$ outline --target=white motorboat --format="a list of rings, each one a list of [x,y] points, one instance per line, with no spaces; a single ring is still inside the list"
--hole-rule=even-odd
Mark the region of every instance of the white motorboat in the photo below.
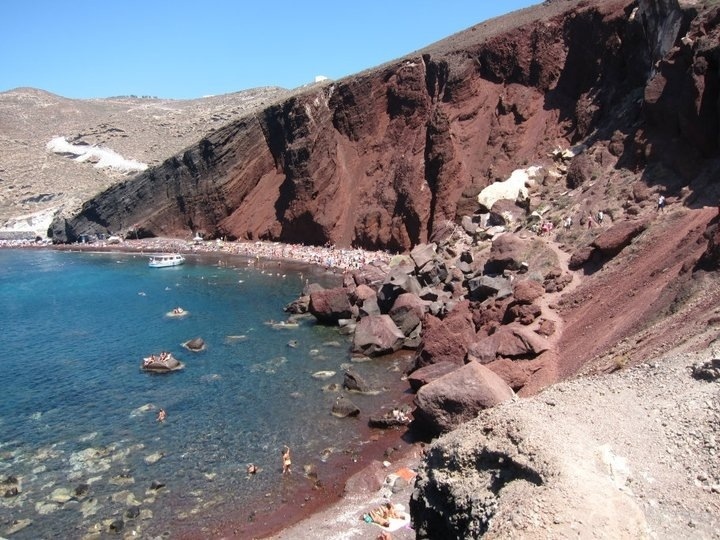
[[[148,265],[152,268],[156,268],[169,267],[176,266],[184,264],[185,260],[184,256],[180,254],[162,254],[156,255],[150,257]]]

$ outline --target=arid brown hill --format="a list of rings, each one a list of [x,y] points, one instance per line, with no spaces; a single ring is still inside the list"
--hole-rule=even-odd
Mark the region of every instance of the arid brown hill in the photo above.
[[[70,99],[32,88],[19,88],[0,93],[0,226],[17,216],[62,210],[77,212],[82,203],[116,183],[132,176],[139,168],[156,166],[226,123],[267,105],[290,92],[279,88],[258,88],[230,94],[189,100],[175,100],[146,97],[124,96],[100,99]],[[60,137],[80,149],[104,149],[109,160],[100,164],[101,152],[85,155],[80,160],[60,147],[48,148],[48,143]]]
[[[345,79],[315,87],[210,133],[194,146],[133,179],[115,186],[86,204],[81,213],[69,221],[57,220],[52,229],[56,242],[74,241],[80,234],[112,231],[120,234],[136,224],[141,235],[187,235],[198,228],[208,235],[403,250],[429,239],[442,224],[472,213],[476,206],[475,197],[485,185],[508,176],[515,168],[549,161],[548,152],[576,143],[602,144],[610,149],[603,159],[612,161],[617,170],[636,172],[653,167],[663,172],[652,179],[676,190],[701,176],[705,161],[718,155],[718,69],[717,8],[704,7],[707,2],[605,0],[561,1],[550,2],[483,23],[407,57]]]

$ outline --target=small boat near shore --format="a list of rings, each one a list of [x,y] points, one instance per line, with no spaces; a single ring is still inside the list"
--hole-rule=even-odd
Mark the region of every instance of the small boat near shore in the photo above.
[[[185,263],[185,258],[183,255],[175,253],[176,254],[166,254],[154,255],[150,257],[148,264],[149,267],[154,268],[171,267],[181,265]]]

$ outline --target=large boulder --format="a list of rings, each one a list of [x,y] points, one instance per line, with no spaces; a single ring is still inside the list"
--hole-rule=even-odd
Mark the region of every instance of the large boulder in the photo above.
[[[504,358],[499,359],[484,365],[499,376],[516,392],[520,392],[527,383],[532,374],[538,370],[539,366],[533,364],[538,361],[522,362],[518,362]]]
[[[364,284],[360,284],[355,289],[352,295],[352,302],[358,307],[360,316],[377,315],[381,314],[377,299],[377,292],[369,286]]]
[[[362,393],[366,393],[371,391],[371,387],[364,379],[361,375],[356,372],[352,370],[348,369],[344,375],[343,387],[348,390]]]
[[[324,290],[324,287],[317,283],[310,283],[304,287],[302,294],[299,298],[290,303],[285,306],[284,311],[293,314],[304,314],[309,311],[310,297],[312,293]]]
[[[382,313],[387,313],[397,299],[401,294],[408,293],[419,294],[422,288],[417,278],[413,275],[400,268],[395,268],[386,278],[378,292],[377,299]]]
[[[525,279],[514,282],[513,291],[514,301],[523,304],[530,304],[532,303],[543,295],[545,291],[544,286],[535,280]]]
[[[584,184],[590,180],[594,171],[594,165],[590,156],[586,153],[582,153],[573,157],[568,167],[566,178],[568,188],[574,189]]]
[[[527,304],[514,302],[509,305],[504,317],[503,322],[508,324],[516,321],[524,325],[531,325],[542,313],[541,307],[536,304]]]
[[[449,270],[446,263],[440,260],[434,260],[425,265],[422,270],[418,272],[418,276],[419,282],[423,285],[437,285],[446,281],[449,275]]]
[[[502,326],[493,334],[497,341],[497,354],[502,357],[517,359],[522,359],[533,358],[548,350],[550,346],[549,342],[544,338],[533,331],[525,327],[513,325]]]
[[[595,247],[588,245],[579,248],[572,254],[568,262],[568,268],[571,270],[578,270],[580,269],[591,260],[595,252]]]
[[[501,226],[512,227],[523,219],[525,215],[525,209],[520,206],[513,200],[502,199],[495,202],[490,210],[490,215],[487,222],[488,226]]]
[[[500,358],[506,358],[520,360],[534,358],[551,348],[548,340],[526,327],[514,325],[501,326],[491,335],[474,342],[468,346],[467,360],[485,364]]]
[[[504,298],[512,294],[511,282],[507,278],[500,276],[492,276],[482,275],[470,279],[467,284],[468,296],[471,300],[478,301],[483,301],[489,298],[494,297],[498,299]]]
[[[140,368],[145,371],[157,373],[168,373],[174,371],[180,370],[184,368],[184,364],[178,360],[170,353],[166,352],[162,352],[162,353],[144,358]]]
[[[201,337],[197,337],[189,340],[184,343],[185,348],[196,353],[205,349],[205,342]]]
[[[365,265],[358,269],[353,271],[351,275],[356,285],[367,285],[375,289],[379,288],[380,284],[384,281],[388,273],[388,269],[386,266],[379,263],[374,263]]]
[[[467,345],[475,340],[475,329],[468,301],[459,302],[443,319],[427,314],[423,323],[423,337],[421,345],[416,354],[411,371],[421,367],[442,361],[447,361],[459,365],[463,364],[467,351]]]
[[[496,182],[484,188],[479,194],[477,198],[478,203],[482,209],[490,210],[497,201],[502,199],[520,202],[526,201],[529,195],[528,186],[538,175],[540,171],[540,167],[530,167],[526,169],[520,169],[514,170],[509,178],[501,182]]]
[[[419,298],[416,294],[410,293],[404,293],[398,297],[390,310],[388,314],[405,336],[409,336],[422,322],[426,309],[426,302]]]
[[[309,309],[310,297],[306,295],[302,295],[296,299],[288,304],[284,307],[284,311],[288,313],[295,314],[303,314],[307,313]]]
[[[388,315],[370,315],[359,320],[355,329],[353,341],[353,350],[368,356],[378,356],[397,351],[402,347],[405,336]]]
[[[461,366],[452,362],[442,361],[437,363],[428,365],[416,370],[406,377],[412,390],[416,392],[423,386],[459,368]]]
[[[500,377],[487,368],[474,361],[433,381],[420,388],[414,400],[416,407],[414,415],[418,427],[429,434],[436,435],[449,431],[461,424],[476,417],[479,411],[512,399],[514,392]]]
[[[501,299],[496,298],[481,302],[475,302],[471,303],[473,323],[478,332],[482,332],[485,336],[491,334],[502,322],[510,302],[512,298],[508,297]]]
[[[600,253],[606,257],[611,257],[615,255],[631,243],[632,240],[647,228],[647,224],[643,221],[623,221],[614,225],[602,233],[593,241],[592,246],[597,249]]]
[[[437,257],[437,248],[436,244],[432,243],[430,244],[419,244],[410,252],[410,256],[415,264],[417,271],[422,270],[425,265]]]
[[[519,270],[525,260],[527,241],[520,238],[517,235],[509,233],[505,233],[498,236],[493,240],[492,245],[488,259],[486,263],[486,271],[490,274],[499,274],[506,270]]]
[[[720,228],[717,223],[708,227],[704,234],[708,241],[706,250],[699,260],[697,266],[700,268],[711,271],[716,270],[720,268]]]
[[[347,319],[351,317],[352,313],[352,308],[347,291],[343,286],[330,289],[325,289],[313,292],[310,295],[309,311],[314,315],[319,322],[325,324],[337,324],[342,319]]]

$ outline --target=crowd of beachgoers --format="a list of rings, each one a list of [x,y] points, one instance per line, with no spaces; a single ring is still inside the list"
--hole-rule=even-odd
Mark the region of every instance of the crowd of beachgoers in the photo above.
[[[150,238],[115,241],[100,240],[90,243],[79,243],[63,245],[55,245],[27,240],[0,240],[0,248],[50,247],[60,249],[72,249],[113,251],[129,251],[147,253],[225,253],[258,259],[291,260],[316,265],[330,269],[349,270],[356,269],[375,261],[388,262],[392,255],[381,251],[374,252],[357,249],[340,248],[331,245],[321,246],[311,246],[299,244],[285,244],[277,242],[257,241],[227,241],[219,240],[195,241],[167,238]]]

